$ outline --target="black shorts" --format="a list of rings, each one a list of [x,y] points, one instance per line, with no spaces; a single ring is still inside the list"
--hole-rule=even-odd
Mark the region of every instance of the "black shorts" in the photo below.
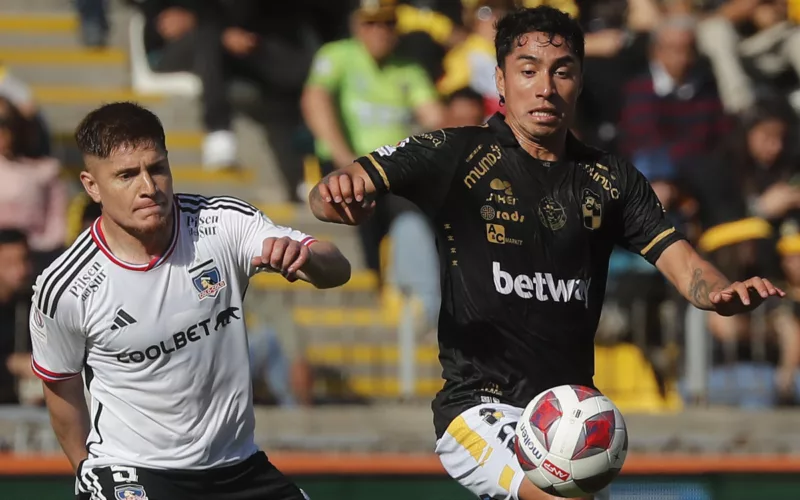
[[[160,470],[137,467],[114,466],[89,468],[81,465],[78,470],[78,500],[195,500],[201,498],[205,500],[308,500],[307,496],[292,482],[285,477],[267,458],[263,452],[259,452],[239,464],[200,471]]]

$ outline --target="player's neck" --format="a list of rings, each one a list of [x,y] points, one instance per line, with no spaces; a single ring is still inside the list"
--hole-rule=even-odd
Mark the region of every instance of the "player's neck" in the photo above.
[[[154,258],[164,254],[171,242],[175,219],[174,214],[169,217],[166,225],[162,230],[149,234],[133,233],[120,226],[107,217],[102,217],[100,221],[101,228],[106,244],[115,257],[131,264],[147,264]]]
[[[513,119],[507,119],[507,123],[521,147],[531,156],[536,159],[544,161],[557,161],[563,158],[565,149],[566,142],[567,130],[560,131],[552,136],[544,138],[532,137],[525,133],[521,127],[517,125]]]

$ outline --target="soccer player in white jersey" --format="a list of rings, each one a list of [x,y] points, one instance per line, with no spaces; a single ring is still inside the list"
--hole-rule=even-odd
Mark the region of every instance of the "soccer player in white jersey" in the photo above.
[[[226,499],[257,500],[301,500],[305,495],[270,463],[254,442],[254,419],[246,334],[242,304],[249,278],[262,269],[280,272],[288,281],[305,280],[320,288],[341,286],[350,278],[350,264],[335,246],[273,223],[255,207],[235,198],[174,194],[163,126],[153,113],[131,102],[104,105],[85,117],[75,134],[86,165],[80,179],[91,199],[102,204],[102,216],[36,280],[30,323],[35,373],[44,380],[44,393],[55,434],[76,472],[78,497],[94,500],[137,498],[152,500]],[[91,394],[91,413],[87,408],[80,372]]]

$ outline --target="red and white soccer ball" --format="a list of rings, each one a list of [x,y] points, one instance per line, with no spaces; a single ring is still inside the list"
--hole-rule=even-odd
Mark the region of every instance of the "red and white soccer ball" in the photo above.
[[[610,484],[622,468],[627,453],[628,443],[626,425],[620,412],[610,400],[599,392],[586,386],[564,385],[542,392],[527,405],[517,426],[515,450],[517,458],[528,479],[545,492],[558,497],[575,498],[590,496]]]

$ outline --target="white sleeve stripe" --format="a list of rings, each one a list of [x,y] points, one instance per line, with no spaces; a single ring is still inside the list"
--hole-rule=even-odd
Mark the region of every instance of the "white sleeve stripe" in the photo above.
[[[314,243],[318,241],[314,237],[310,236],[308,236],[301,241],[301,244],[308,247],[309,246]]]
[[[53,289],[57,287],[59,283],[63,278],[78,262],[80,258],[92,243],[90,233],[87,231],[72,247],[63,261],[49,272],[38,292],[38,297],[37,308],[46,314],[47,304]]]
[[[183,195],[179,195],[179,203],[184,203],[190,205],[198,205],[185,207],[189,210],[203,208],[209,208],[227,203],[227,204],[234,205],[244,210],[255,213],[259,210],[252,205],[235,197],[225,196],[205,197],[197,195]]]
[[[52,372],[43,368],[31,357],[31,367],[35,375],[41,379],[50,382],[55,382],[68,380],[80,375],[80,373],[64,374],[60,374]]]

